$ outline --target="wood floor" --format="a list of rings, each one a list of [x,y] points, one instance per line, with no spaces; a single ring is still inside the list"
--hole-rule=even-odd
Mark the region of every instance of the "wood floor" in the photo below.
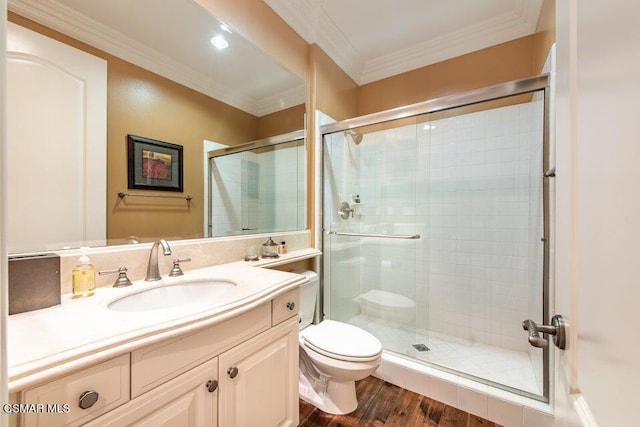
[[[431,427],[500,427],[494,423],[399,387],[374,377],[370,377],[357,383],[358,408],[353,413],[339,416],[327,414],[300,399],[300,426],[309,427],[331,426],[338,427],[356,426]]]

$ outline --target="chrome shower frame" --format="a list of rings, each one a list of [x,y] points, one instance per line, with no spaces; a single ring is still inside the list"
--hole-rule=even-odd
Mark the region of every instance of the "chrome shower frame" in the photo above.
[[[339,132],[354,132],[353,129],[416,116],[428,114],[524,94],[532,94],[540,91],[544,94],[542,179],[543,231],[541,238],[543,245],[542,274],[543,321],[549,321],[550,277],[550,203],[549,178],[555,177],[555,169],[553,175],[548,175],[550,170],[549,147],[550,129],[549,125],[550,91],[550,74],[543,74],[536,76],[451,95],[436,98],[422,102],[320,126],[321,137],[319,154],[324,160],[324,141],[326,135]],[[457,371],[450,370],[443,366],[435,365],[439,369],[467,377],[476,381],[493,385],[516,394],[549,403],[550,389],[550,366],[552,362],[548,345],[543,351],[543,392],[542,396],[485,380]],[[320,312],[324,319],[324,290],[322,285],[320,292]],[[320,179],[324,186],[324,166],[320,171]],[[322,205],[323,213],[326,200],[322,189]],[[327,235],[330,230],[325,230],[323,225],[322,235]],[[320,242],[324,246],[324,238]]]

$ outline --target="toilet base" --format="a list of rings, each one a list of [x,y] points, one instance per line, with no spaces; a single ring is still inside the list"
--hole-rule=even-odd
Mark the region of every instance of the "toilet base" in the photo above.
[[[324,412],[331,414],[342,415],[350,413],[356,409],[358,405],[355,388],[355,381],[348,381],[340,382],[329,380],[327,383],[327,388],[326,392],[316,389],[304,375],[300,372],[299,389],[299,394],[301,399],[313,405]]]

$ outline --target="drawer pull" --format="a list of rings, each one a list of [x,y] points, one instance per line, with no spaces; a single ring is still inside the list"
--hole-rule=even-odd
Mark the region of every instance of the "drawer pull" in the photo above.
[[[235,378],[238,374],[238,368],[236,367],[230,367],[227,372],[230,378]]]
[[[286,306],[288,308],[291,310],[294,310],[295,308],[295,302],[288,302]]]
[[[82,409],[87,409],[91,407],[97,402],[99,395],[96,391],[92,390],[88,391],[86,391],[81,394],[79,398],[79,407]]]
[[[213,392],[217,389],[218,385],[218,381],[214,380],[209,380],[206,384],[206,386],[209,392]]]

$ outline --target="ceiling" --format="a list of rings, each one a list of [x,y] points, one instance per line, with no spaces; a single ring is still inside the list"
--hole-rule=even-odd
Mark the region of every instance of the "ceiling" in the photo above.
[[[531,34],[535,31],[543,0],[313,0],[263,0],[309,43],[316,43],[359,85],[368,83]]]
[[[8,0],[10,10],[90,45],[254,115],[259,116],[307,102],[306,85],[269,56],[235,33],[228,33],[221,30],[221,22],[192,0]],[[211,37],[219,33],[224,34],[230,45],[228,49],[216,50],[209,41]]]
[[[10,10],[100,49],[249,113],[260,116],[306,102],[306,90],[303,82],[237,34],[224,33],[231,45],[229,49],[217,52],[208,41],[216,33],[220,33],[220,22],[192,0],[8,0]],[[361,85],[531,34],[535,31],[543,0],[263,0],[309,43],[316,43],[357,83]]]

